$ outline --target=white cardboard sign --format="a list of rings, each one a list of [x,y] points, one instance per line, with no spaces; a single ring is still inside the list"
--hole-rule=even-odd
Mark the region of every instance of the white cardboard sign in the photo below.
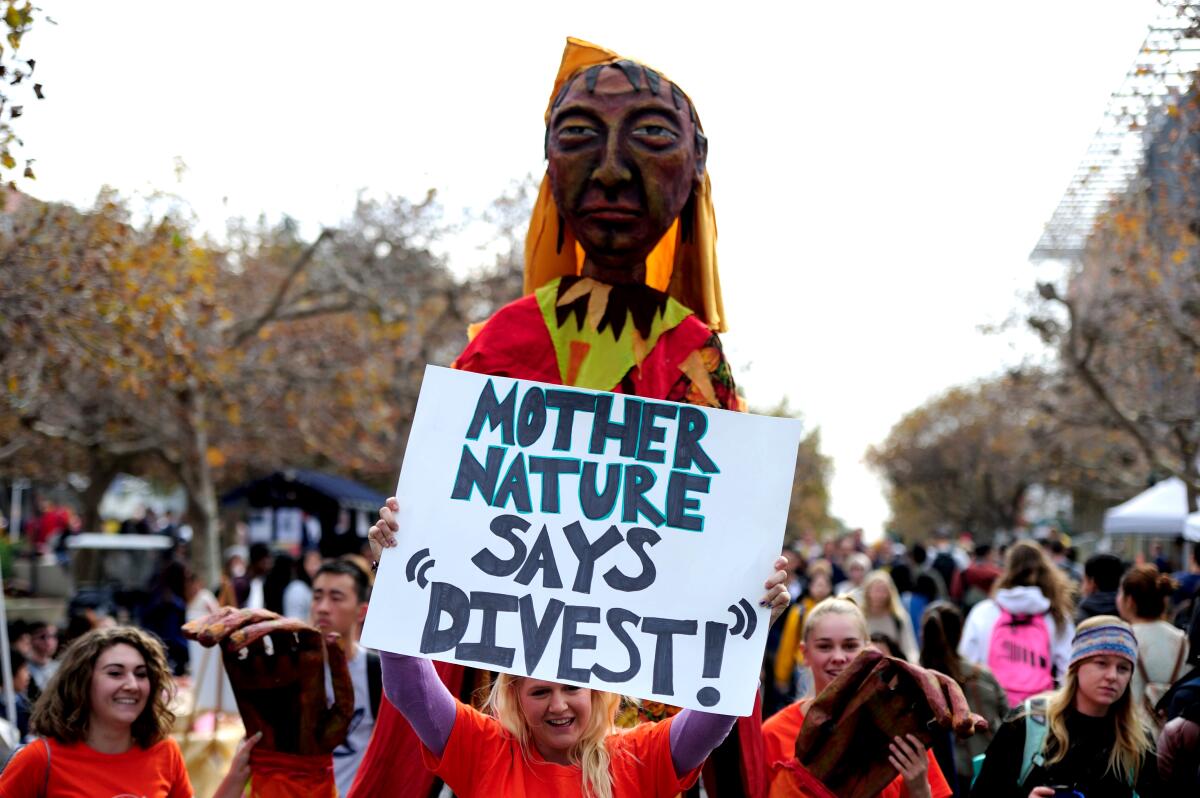
[[[758,604],[782,542],[801,427],[794,421],[430,367],[425,375],[397,489],[399,544],[383,556],[361,642],[368,647],[622,693],[639,698],[727,714],[747,715],[752,711],[770,614]]]

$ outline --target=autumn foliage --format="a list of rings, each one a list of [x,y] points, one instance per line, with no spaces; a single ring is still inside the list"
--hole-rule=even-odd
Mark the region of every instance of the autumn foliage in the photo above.
[[[18,166],[17,153],[23,143],[16,133],[17,119],[23,115],[28,99],[44,99],[43,86],[34,79],[36,60],[24,56],[20,50],[23,38],[29,32],[41,10],[26,2],[22,3],[15,0],[5,0],[0,5],[1,24],[0,29],[5,34],[0,42],[0,175]],[[33,159],[26,159],[22,172],[24,177],[34,179]]]
[[[6,409],[0,429],[0,468],[17,475],[39,474],[45,462],[85,473],[90,487],[83,505],[93,511],[104,488],[118,471],[155,474],[186,487],[199,537],[200,566],[216,567],[218,490],[248,474],[288,466],[321,466],[384,485],[394,477],[425,363],[447,363],[465,342],[466,324],[512,298],[514,262],[503,261],[465,286],[429,248],[443,229],[433,195],[416,204],[405,200],[361,201],[346,224],[305,241],[287,219],[278,226],[235,224],[223,245],[196,239],[176,211],[136,220],[121,200],[106,193],[86,212],[10,193],[0,244],[0,370]]]

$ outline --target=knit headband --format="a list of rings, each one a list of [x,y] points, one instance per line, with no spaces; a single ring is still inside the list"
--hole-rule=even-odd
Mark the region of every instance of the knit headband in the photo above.
[[[1077,633],[1073,640],[1070,666],[1088,657],[1104,654],[1122,657],[1135,664],[1137,659],[1137,640],[1128,627],[1112,624],[1093,627]]]

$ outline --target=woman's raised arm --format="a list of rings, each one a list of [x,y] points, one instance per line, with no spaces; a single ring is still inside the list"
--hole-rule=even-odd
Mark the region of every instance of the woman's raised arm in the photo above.
[[[439,677],[431,661],[417,657],[380,652],[383,688],[387,698],[406,718],[423,744],[437,757],[442,757],[456,717],[456,702]]]

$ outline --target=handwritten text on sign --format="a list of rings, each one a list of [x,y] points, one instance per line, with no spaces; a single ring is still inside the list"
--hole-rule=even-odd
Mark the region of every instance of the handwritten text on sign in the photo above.
[[[751,712],[766,634],[767,611],[756,605],[782,540],[800,430],[797,422],[429,367],[425,377],[397,491],[401,544],[384,557],[362,640],[371,647],[620,692],[637,697],[734,714]]]

